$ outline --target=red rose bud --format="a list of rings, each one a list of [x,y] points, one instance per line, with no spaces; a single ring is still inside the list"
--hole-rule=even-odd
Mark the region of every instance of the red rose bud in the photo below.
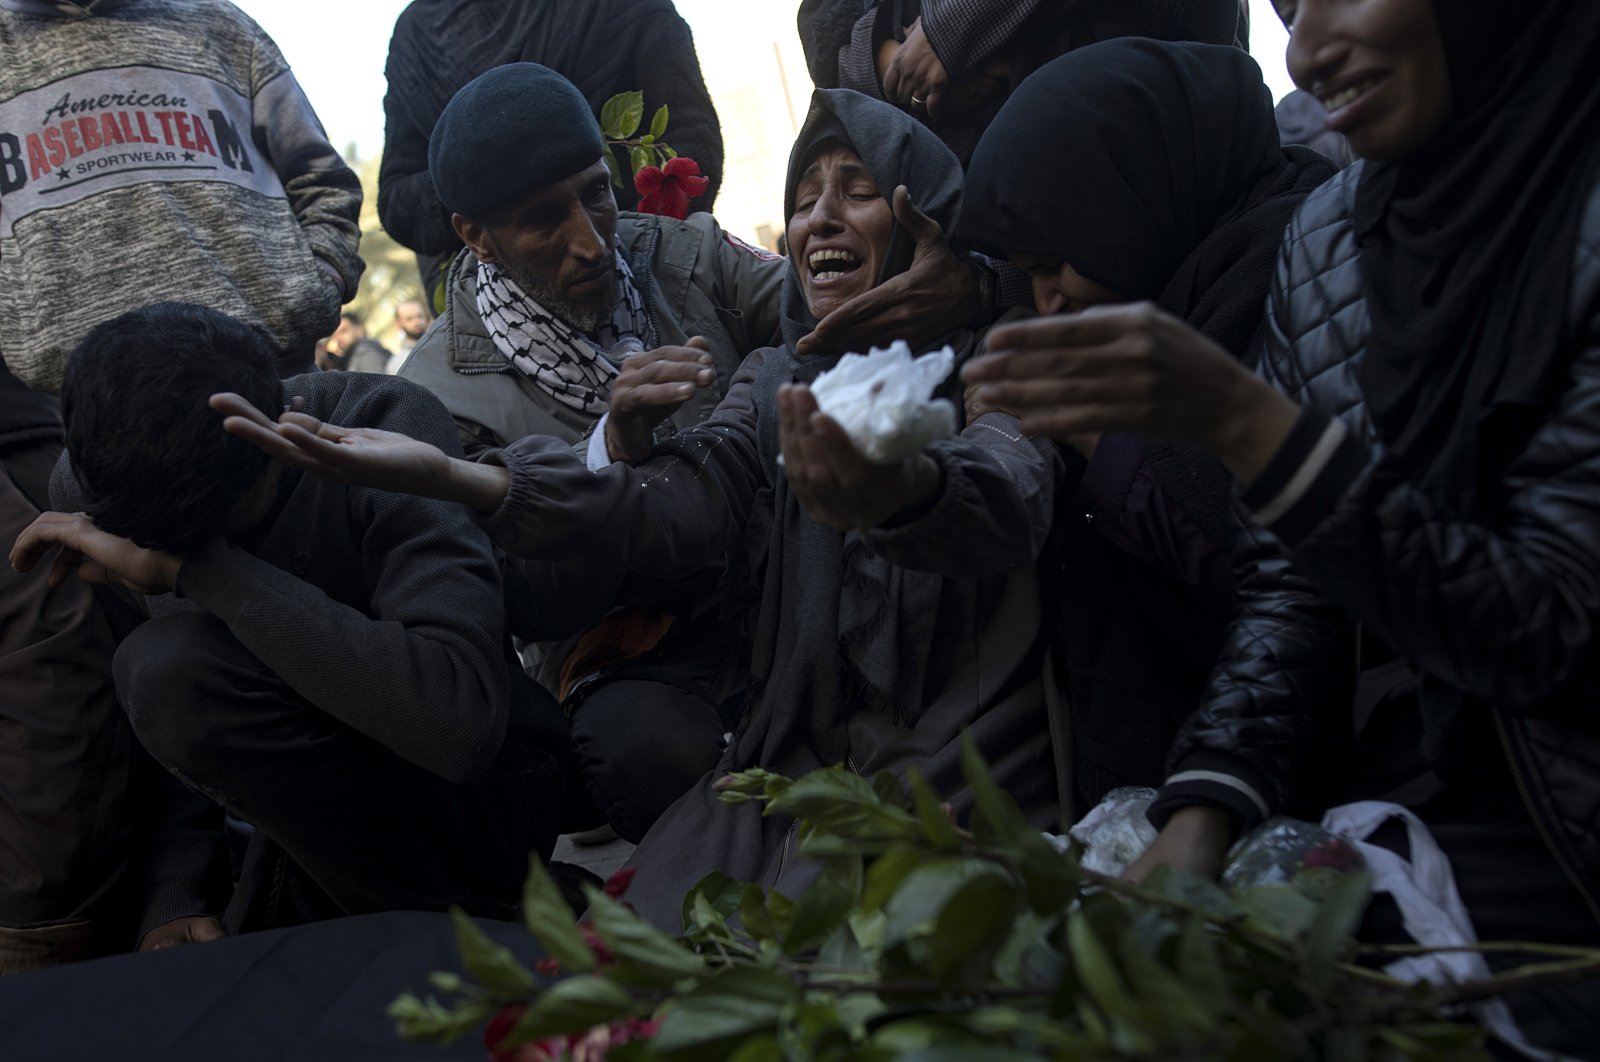
[[[636,872],[636,867],[625,867],[618,870],[607,879],[603,887],[604,894],[614,899],[619,898],[625,894],[631,883]]]
[[[704,193],[709,184],[709,179],[700,175],[698,164],[691,158],[680,156],[667,161],[665,167],[643,166],[634,175],[635,188],[641,195],[638,212],[672,217],[681,220],[687,216],[689,203],[691,199]]]
[[[1328,838],[1307,851],[1302,858],[1302,865],[1307,868],[1325,867],[1341,872],[1348,872],[1361,869],[1364,865],[1364,861],[1358,852],[1343,840],[1336,838]]]
[[[597,933],[591,925],[585,924],[579,927],[584,940],[599,964],[607,964],[613,961],[613,957]]]
[[[500,1043],[507,1037],[518,1021],[526,1008],[523,1004],[505,1006],[491,1018],[484,1029],[483,1043],[497,1062],[503,1059],[509,1059],[516,1048],[514,1046],[503,1053],[499,1050]]]

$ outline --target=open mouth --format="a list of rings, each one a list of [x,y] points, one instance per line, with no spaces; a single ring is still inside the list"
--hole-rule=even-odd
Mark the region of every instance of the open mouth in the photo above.
[[[862,268],[863,262],[859,257],[845,250],[827,249],[811,253],[807,259],[813,280],[825,282],[835,280],[855,272]]]
[[[1376,86],[1382,79],[1381,75],[1373,75],[1362,79],[1327,95],[1319,95],[1319,99],[1327,111],[1331,113],[1339,110],[1354,102]]]

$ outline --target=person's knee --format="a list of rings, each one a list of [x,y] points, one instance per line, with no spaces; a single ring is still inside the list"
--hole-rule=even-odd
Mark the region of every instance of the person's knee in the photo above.
[[[572,736],[584,763],[595,798],[614,827],[626,838],[643,833],[661,812],[714,766],[720,754],[721,723],[714,708],[699,698],[662,682],[621,679],[598,687],[574,709]]]
[[[204,697],[207,663],[204,648],[223,626],[215,617],[204,613],[181,613],[154,619],[139,626],[118,646],[112,666],[118,697],[138,739],[153,758],[170,769],[192,769],[205,762],[209,745],[202,721],[209,715],[199,703]]]

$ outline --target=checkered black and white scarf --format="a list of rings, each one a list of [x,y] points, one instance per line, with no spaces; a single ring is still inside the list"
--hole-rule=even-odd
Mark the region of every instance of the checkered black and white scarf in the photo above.
[[[559,402],[598,417],[607,410],[611,380],[617,375],[621,358],[634,351],[654,348],[657,344],[643,301],[627,263],[619,251],[615,256],[618,279],[614,317],[593,336],[586,335],[538,303],[496,264],[479,262],[477,276],[477,308],[498,350],[513,366]]]

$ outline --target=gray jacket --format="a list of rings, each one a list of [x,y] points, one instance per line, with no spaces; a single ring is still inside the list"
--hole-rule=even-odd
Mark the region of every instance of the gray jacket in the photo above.
[[[695,214],[685,221],[623,212],[617,226],[618,247],[628,260],[662,345],[678,345],[698,334],[710,343],[718,380],[713,387],[702,389],[671,418],[672,429],[688,427],[705,419],[721,400],[746,353],[778,342],[779,296],[788,260],[749,247],[725,234],[710,214]],[[446,285],[446,310],[419,342],[397,374],[429,389],[444,403],[459,427],[463,447],[469,459],[529,435],[551,435],[575,443],[592,429],[594,421],[582,411],[563,405],[513,367],[496,348],[476,308],[476,257],[466,251],[451,269]]]

